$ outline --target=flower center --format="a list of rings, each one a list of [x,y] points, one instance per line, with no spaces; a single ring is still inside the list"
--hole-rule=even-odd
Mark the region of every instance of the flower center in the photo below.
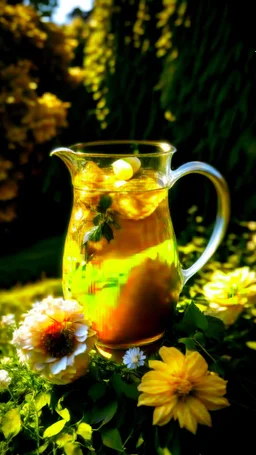
[[[131,362],[135,364],[138,363],[139,359],[139,356],[137,355],[135,355],[131,357]]]
[[[239,294],[239,288],[237,284],[232,284],[228,290],[228,298],[231,298]]]
[[[184,379],[180,379],[179,383],[177,385],[175,392],[181,397],[189,394],[192,388],[192,383],[191,385],[190,381]]]
[[[73,330],[67,326],[67,324],[64,325],[63,323],[56,322],[48,327],[45,332],[42,338],[42,345],[46,352],[52,357],[61,358],[74,352],[76,339]]]

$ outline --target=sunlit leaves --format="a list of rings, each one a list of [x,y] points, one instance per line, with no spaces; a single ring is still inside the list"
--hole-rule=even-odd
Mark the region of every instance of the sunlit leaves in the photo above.
[[[44,439],[45,438],[49,438],[58,434],[64,427],[66,423],[66,420],[63,419],[56,422],[47,428],[46,429],[43,434]]]
[[[83,422],[78,425],[77,432],[78,435],[81,435],[84,440],[91,440],[92,436],[92,427],[88,424],[84,422]]]
[[[41,409],[47,405],[49,405],[51,400],[51,395],[50,393],[46,393],[42,392],[43,393],[38,394],[35,400],[35,406],[37,411],[41,410]]]
[[[1,424],[3,433],[6,439],[11,438],[15,436],[20,432],[22,424],[21,422],[20,413],[18,408],[14,408],[7,412],[3,418]]]

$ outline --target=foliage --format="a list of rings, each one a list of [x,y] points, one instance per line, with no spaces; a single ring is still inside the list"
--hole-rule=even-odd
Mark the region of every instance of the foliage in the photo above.
[[[212,429],[200,427],[195,437],[180,429],[174,421],[162,427],[152,427],[152,409],[144,406],[137,407],[138,392],[137,388],[141,378],[148,369],[147,364],[134,370],[128,369],[124,364],[102,358],[95,351],[91,352],[90,371],[86,376],[66,386],[53,386],[17,362],[13,346],[10,342],[14,326],[12,318],[2,319],[0,330],[1,356],[0,369],[7,371],[12,379],[7,389],[1,392],[1,402],[0,407],[2,432],[0,438],[1,453],[26,455],[43,453],[60,455],[96,453],[102,455],[117,453],[144,455],[153,453],[162,454],[186,455],[188,451],[193,455],[203,454],[207,455],[232,453],[236,454],[243,453],[254,441],[255,391],[254,373],[256,332],[255,317],[256,312],[253,306],[245,308],[236,323],[226,328],[222,321],[205,312],[206,302],[201,293],[203,285],[210,281],[214,270],[230,271],[237,267],[255,263],[255,249],[251,248],[255,238],[255,222],[249,222],[237,227],[237,235],[230,233],[215,257],[184,289],[165,336],[161,343],[166,346],[175,346],[183,352],[187,349],[199,351],[203,355],[211,370],[228,380],[227,398],[231,404],[229,408],[212,413],[213,425]],[[17,323],[33,301],[53,292],[54,282],[45,281],[44,285],[30,285],[6,292],[2,299],[4,314],[15,312]],[[197,221],[184,236],[180,254],[188,257],[186,265],[190,265],[200,251],[198,239],[203,240],[206,234],[200,231],[202,220],[194,207],[189,216]],[[147,359],[158,359],[158,353],[146,352]],[[184,239],[190,235],[195,238],[192,243],[186,244]],[[56,286],[55,293],[60,292]]]
[[[242,419],[249,419],[243,408],[250,408],[250,398],[246,393],[254,393],[247,376],[251,369],[251,364],[255,359],[255,352],[245,347],[245,340],[255,332],[255,324],[251,321],[242,321],[230,331],[225,332],[223,324],[215,318],[203,315],[192,302],[184,311],[176,314],[162,344],[198,350],[205,358],[211,370],[217,372],[229,380],[228,397],[231,403],[231,408],[213,413],[213,429],[202,429],[193,440],[186,431],[178,429],[176,423],[171,422],[165,427],[152,428],[152,410],[144,407],[137,408],[136,403],[138,396],[137,386],[147,367],[141,367],[135,371],[128,370],[124,365],[103,359],[96,352],[92,353],[90,372],[84,377],[70,385],[64,386],[50,386],[39,377],[34,375],[25,367],[17,363],[17,359],[3,358],[1,367],[8,371],[12,379],[9,389],[2,393],[1,413],[2,421],[1,453],[15,454],[18,446],[20,454],[50,454],[53,450],[57,454],[85,454],[94,452],[98,454],[113,453],[108,449],[127,454],[151,454],[153,446],[156,454],[165,449],[175,454],[186,454],[188,449],[193,455],[198,449],[202,453],[213,454],[217,444],[214,438],[218,437],[218,453],[225,453],[227,445],[221,441],[222,436],[231,437],[231,431],[242,423]],[[148,358],[158,358],[157,354],[151,354]],[[230,450],[236,446],[229,441]],[[222,423],[224,418],[227,423],[224,429]],[[240,415],[239,422],[236,422],[238,412]],[[242,384],[247,387],[244,394]]]
[[[52,142],[61,131],[68,126],[67,117],[70,105],[69,98],[76,89],[80,82],[77,69],[70,66],[75,55],[74,50],[78,43],[74,37],[65,33],[60,27],[50,22],[43,21],[40,15],[31,7],[20,4],[11,5],[1,2],[0,11],[0,39],[1,49],[0,82],[1,87],[0,92],[1,147],[0,170],[0,221],[4,223],[10,223],[18,217],[24,198],[30,198],[31,187],[37,193],[38,178],[43,172],[47,156],[42,145],[48,144],[49,150]]]

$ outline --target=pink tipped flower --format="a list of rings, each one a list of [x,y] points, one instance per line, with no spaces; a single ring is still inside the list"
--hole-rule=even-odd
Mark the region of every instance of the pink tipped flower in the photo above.
[[[96,332],[90,329],[90,322],[84,319],[83,309],[75,300],[65,300],[49,296],[40,302],[37,302],[25,316],[24,320],[18,329],[14,332],[13,343],[16,345],[19,358],[22,362],[28,364],[33,371],[41,373],[46,379],[55,384],[66,384],[72,382],[85,374],[88,368],[89,362],[89,352],[94,345]]]

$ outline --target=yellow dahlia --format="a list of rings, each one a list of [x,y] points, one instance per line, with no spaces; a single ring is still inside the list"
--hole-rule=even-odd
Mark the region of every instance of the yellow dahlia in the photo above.
[[[31,369],[36,372],[40,372],[46,379],[55,384],[67,384],[77,379],[86,373],[89,363],[89,351],[94,346],[96,332],[90,329],[90,322],[85,320],[82,307],[75,300],[66,300],[49,296],[40,302],[35,303],[32,308],[25,316],[24,320],[18,329],[14,332],[13,343],[16,345],[19,358],[22,362],[28,364]]]
[[[208,411],[218,410],[229,405],[228,401],[224,396],[226,392],[226,381],[221,378],[216,374],[208,371],[208,364],[198,352],[189,352],[184,355],[176,348],[164,346],[160,348],[159,353],[163,361],[155,360],[149,360],[149,366],[153,371],[148,372],[142,377],[142,381],[137,390],[144,392],[139,396],[138,405],[154,406],[153,421],[153,425],[158,425],[162,426],[168,423],[171,419],[178,420],[180,427],[185,428],[194,434],[196,433],[198,424],[211,426],[211,417]]]
[[[243,267],[235,270],[233,272],[225,273],[218,271],[213,273],[211,281],[203,287],[203,292],[207,300],[210,302],[209,307],[210,311],[220,318],[227,325],[233,324],[246,305],[256,302],[256,273],[248,267]]]

